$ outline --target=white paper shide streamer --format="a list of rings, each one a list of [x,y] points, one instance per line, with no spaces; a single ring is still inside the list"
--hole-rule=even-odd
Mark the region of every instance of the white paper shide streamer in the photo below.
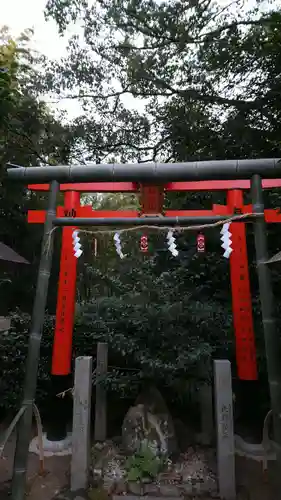
[[[174,234],[173,230],[169,230],[167,234],[167,240],[168,248],[171,253],[174,257],[177,257],[179,253],[176,247],[175,238],[173,234]]]
[[[119,233],[115,233],[114,236],[114,244],[115,242],[116,251],[120,258],[122,259],[126,257],[122,251],[122,247],[121,242],[120,235]]]
[[[222,245],[221,245],[224,250],[224,252],[223,257],[228,258],[229,258],[233,250],[232,245],[231,247],[232,244],[230,228],[231,223],[225,223],[222,228],[220,232],[221,236]]]
[[[82,255],[83,251],[82,250],[82,246],[80,242],[80,239],[78,230],[74,230],[72,234],[73,242],[74,257],[78,258]]]

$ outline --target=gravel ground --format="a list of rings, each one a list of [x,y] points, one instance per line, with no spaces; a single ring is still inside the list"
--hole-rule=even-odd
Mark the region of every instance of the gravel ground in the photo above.
[[[37,455],[30,454],[27,477],[28,478],[27,497],[28,500],[52,500],[57,497],[58,493],[64,489],[65,493],[59,498],[72,498],[68,495],[66,495],[66,489],[69,482],[70,457],[55,457],[47,458],[45,462],[46,475],[42,477],[38,475],[38,470],[39,464]],[[280,496],[273,492],[273,488],[269,486],[271,474],[267,477],[262,474],[262,468],[260,463],[241,457],[237,457],[236,463],[237,485],[237,500],[276,500]],[[9,500],[10,496],[8,494],[12,472],[15,441],[15,437],[12,437],[8,444],[3,457],[0,461],[0,500]],[[215,497],[202,497],[201,495],[200,500],[210,500]]]

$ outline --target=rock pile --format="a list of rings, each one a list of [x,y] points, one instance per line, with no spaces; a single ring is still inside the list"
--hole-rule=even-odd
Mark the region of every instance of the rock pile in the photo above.
[[[92,468],[94,485],[101,487],[109,494],[122,495],[128,493],[132,495],[144,495],[170,497],[177,497],[192,494],[200,495],[217,492],[217,486],[214,462],[214,452],[201,449],[195,446],[187,446],[184,453],[179,453],[178,445],[173,421],[163,398],[157,389],[151,388],[142,393],[137,399],[134,406],[130,408],[125,417],[122,428],[122,438],[95,444],[92,450]],[[126,467],[128,457],[136,457],[141,447],[144,443],[148,446],[157,461],[161,456],[163,464],[162,470],[158,470],[154,477],[142,476],[141,480],[128,480],[129,476]],[[121,442],[117,446],[116,442]]]

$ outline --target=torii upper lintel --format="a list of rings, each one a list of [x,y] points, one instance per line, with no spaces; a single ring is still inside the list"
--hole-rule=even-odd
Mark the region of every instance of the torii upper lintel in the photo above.
[[[61,183],[80,182],[135,182],[157,184],[180,181],[223,180],[248,179],[257,174],[265,178],[276,178],[281,177],[281,159],[277,158],[271,159],[219,160],[175,163],[107,164],[73,165],[30,167],[8,168],[7,173],[8,179],[28,183],[40,183],[49,182],[55,180]]]

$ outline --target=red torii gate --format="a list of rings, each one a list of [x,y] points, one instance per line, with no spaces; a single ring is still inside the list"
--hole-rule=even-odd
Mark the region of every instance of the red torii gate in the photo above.
[[[130,218],[147,215],[164,215],[168,217],[185,216],[231,216],[237,214],[252,213],[252,205],[244,205],[243,198],[243,190],[250,189],[250,181],[244,180],[234,180],[230,181],[211,181],[177,182],[168,183],[161,188],[129,182],[121,182],[61,184],[60,191],[64,193],[64,207],[57,207],[57,217],[117,218],[121,217]],[[238,377],[243,380],[257,380],[257,369],[250,286],[249,278],[245,223],[238,223],[232,222],[231,229],[234,250],[230,257],[230,267],[233,313],[233,320],[236,342],[236,355]],[[71,372],[72,342],[75,306],[77,261],[73,253],[72,233],[75,227],[69,226],[63,228],[55,330],[52,363],[52,375],[66,376]],[[227,205],[213,205],[212,210],[171,210],[163,211],[164,191],[227,191]],[[102,211],[93,210],[92,206],[80,206],[80,192],[135,192],[141,194],[141,208],[139,212],[134,210]],[[28,223],[45,223],[45,211],[41,210],[28,211]],[[265,214],[266,222],[273,223],[281,222],[281,215],[279,209],[266,209]],[[281,179],[266,179],[261,182],[264,189],[281,187]],[[49,191],[49,184],[30,184],[28,189],[38,191]]]

